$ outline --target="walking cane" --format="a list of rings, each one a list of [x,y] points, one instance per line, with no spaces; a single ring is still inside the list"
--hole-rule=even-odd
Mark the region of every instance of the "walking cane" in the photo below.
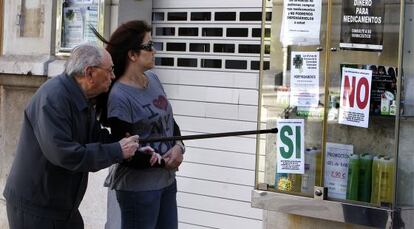
[[[208,134],[201,134],[182,136],[161,137],[142,139],[139,140],[140,144],[142,144],[156,142],[174,141],[181,140],[194,140],[199,139],[214,138],[223,137],[238,136],[243,135],[262,134],[277,133],[279,129],[275,128],[271,128],[273,129],[253,130],[247,131],[227,132]]]

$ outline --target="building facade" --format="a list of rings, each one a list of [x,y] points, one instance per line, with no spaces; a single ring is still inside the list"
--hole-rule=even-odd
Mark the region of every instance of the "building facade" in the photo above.
[[[258,125],[260,52],[264,46],[262,60],[264,65],[270,61],[272,49],[269,41],[262,42],[262,28],[269,28],[269,37],[272,17],[262,10],[264,5],[281,1],[261,0],[215,0],[205,1],[183,0],[93,0],[84,2],[96,3],[100,10],[97,25],[106,37],[122,22],[135,19],[151,21],[153,29],[152,34],[157,50],[155,72],[159,75],[172,104],[175,116],[183,135],[249,130],[256,129]],[[187,150],[183,162],[177,175],[178,188],[179,228],[189,229],[236,228],[367,228],[365,227],[260,209],[252,207],[252,192],[255,188],[257,140],[255,136],[244,136],[190,141],[185,142]],[[18,139],[24,107],[37,88],[50,77],[62,72],[66,53],[62,38],[62,4],[66,1],[28,0],[0,0],[0,51],[0,137],[0,188],[2,192],[9,171]],[[117,228],[119,221],[106,225],[107,218],[117,214],[110,194],[102,185],[108,172],[106,169],[90,175],[88,189],[81,206],[86,228]],[[0,195],[0,228],[8,228],[4,197]]]

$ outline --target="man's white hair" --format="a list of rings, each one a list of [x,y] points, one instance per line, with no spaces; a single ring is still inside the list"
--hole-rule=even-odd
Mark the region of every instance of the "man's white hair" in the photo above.
[[[69,58],[65,64],[65,72],[69,77],[81,76],[86,75],[84,71],[86,67],[91,66],[99,66],[103,61],[104,53],[104,49],[92,43],[85,43],[77,46],[72,50]]]

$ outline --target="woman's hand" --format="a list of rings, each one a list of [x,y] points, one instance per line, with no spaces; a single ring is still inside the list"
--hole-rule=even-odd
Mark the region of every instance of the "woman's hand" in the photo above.
[[[153,148],[149,146],[145,146],[138,149],[139,152],[142,153],[151,155],[150,161],[150,165],[153,166],[156,164],[156,163],[160,165],[161,163],[162,158],[160,154],[156,153],[154,149]]]
[[[153,166],[157,163],[159,166],[161,163],[162,158],[161,155],[155,152],[154,151],[151,157],[150,162],[151,166]]]
[[[165,163],[165,168],[170,169],[176,169],[179,167],[183,160],[183,155],[181,147],[177,145],[174,145],[171,149],[164,154],[162,158],[164,159]]]

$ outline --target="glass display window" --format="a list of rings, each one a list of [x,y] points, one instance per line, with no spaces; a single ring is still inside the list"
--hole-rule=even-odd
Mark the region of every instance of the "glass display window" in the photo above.
[[[411,84],[412,62],[411,52],[402,50],[411,50],[412,36],[411,17],[414,13],[411,3],[393,0],[372,1],[368,0],[342,1],[296,0],[264,1],[263,11],[273,15],[270,22],[263,18],[263,27],[271,29],[270,37],[262,35],[262,43],[270,46],[270,54],[268,58],[262,47],[259,113],[259,128],[278,128],[278,134],[271,134],[258,138],[257,150],[256,189],[252,198],[253,206],[269,210],[370,226],[383,227],[391,223],[403,222],[404,209],[413,209],[414,203],[412,192],[402,191],[404,186],[413,188],[414,182],[412,166],[414,160],[412,153],[414,145],[410,139],[413,125],[411,103],[413,96],[409,88]],[[268,60],[269,68],[263,67]]]

